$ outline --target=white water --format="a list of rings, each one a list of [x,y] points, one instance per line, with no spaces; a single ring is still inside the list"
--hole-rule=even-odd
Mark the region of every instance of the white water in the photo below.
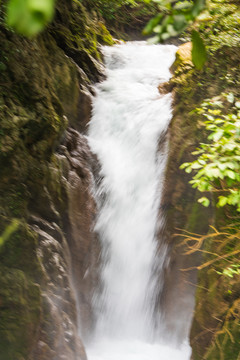
[[[94,304],[96,319],[96,328],[87,350],[89,360],[184,360],[190,359],[190,348],[187,343],[175,348],[161,340],[161,322],[154,319],[161,319],[161,314],[155,314],[156,295],[162,287],[161,273],[158,278],[152,271],[157,267],[160,272],[166,261],[167,249],[162,246],[161,256],[156,257],[157,240],[155,239],[158,210],[167,154],[166,142],[158,150],[160,137],[165,135],[171,116],[171,95],[160,95],[157,88],[159,83],[167,81],[170,77],[169,67],[174,60],[176,48],[170,45],[148,45],[144,43],[127,43],[127,44],[104,48],[105,61],[107,70],[107,79],[96,87],[97,96],[94,101],[93,114],[89,129],[89,142],[92,149],[97,155],[101,165],[101,180],[96,191],[96,197],[100,212],[96,225],[96,230],[100,237],[102,245],[102,260],[101,285],[94,298]]]

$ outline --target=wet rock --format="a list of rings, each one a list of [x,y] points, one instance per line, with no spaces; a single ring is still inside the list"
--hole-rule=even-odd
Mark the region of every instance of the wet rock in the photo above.
[[[75,131],[71,130],[68,137],[66,146],[69,148],[71,156],[69,162],[71,166],[71,170],[69,171],[67,188],[69,209],[68,207],[69,221],[68,241],[70,248],[72,260],[72,275],[77,293],[78,303],[80,310],[80,320],[83,335],[87,336],[87,334],[93,324],[93,315],[91,307],[91,301],[94,289],[98,280],[97,271],[99,260],[100,247],[96,236],[93,231],[93,226],[96,214],[96,205],[92,195],[93,185],[93,174],[94,170],[92,166],[96,161],[90,151],[86,138]]]
[[[163,83],[158,86],[158,91],[159,89],[160,94],[167,94],[173,90],[173,84],[169,81],[164,83]]]
[[[187,246],[183,243],[184,235],[184,231],[203,234],[208,231],[208,225],[212,215],[212,210],[203,208],[196,200],[197,196],[196,192],[189,183],[190,175],[179,169],[180,165],[185,162],[192,161],[191,153],[201,140],[203,135],[199,131],[194,120],[189,113],[194,106],[193,103],[197,101],[195,98],[190,98],[195,94],[192,90],[196,85],[193,79],[188,80],[191,76],[192,67],[191,58],[191,42],[180,46],[176,55],[176,60],[171,69],[175,73],[168,83],[163,84],[160,88],[160,92],[165,93],[173,89],[174,105],[173,118],[170,125],[168,133],[169,145],[169,153],[166,171],[164,187],[161,204],[159,211],[159,218],[165,217],[164,224],[160,223],[158,231],[158,237],[167,247],[168,254],[166,263],[164,265],[164,283],[159,294],[159,302],[164,310],[162,314],[166,327],[164,336],[171,341],[175,340],[180,343],[187,337],[194,308],[194,297],[197,279],[196,269],[190,269],[197,266],[201,262],[198,253],[191,256],[186,256]],[[159,246],[159,256],[161,257],[162,246]],[[170,332],[171,338],[167,336]],[[180,96],[182,97],[179,103]]]
[[[112,39],[105,27],[88,14],[80,2],[60,0],[56,3],[56,16],[45,32],[34,39],[28,40],[17,35],[0,26],[1,40],[1,62],[3,55],[6,68],[1,74],[0,122],[0,235],[11,222],[11,218],[20,218],[20,227],[0,249],[0,308],[1,312],[0,331],[0,360],[61,360],[85,360],[86,356],[79,335],[80,324],[83,330],[91,327],[91,305],[92,287],[98,276],[89,269],[97,267],[93,264],[98,257],[97,240],[91,233],[95,215],[95,205],[91,195],[94,161],[84,136],[79,135],[79,131],[85,133],[91,114],[91,100],[92,96],[91,81],[99,79],[103,76],[101,57],[96,39],[103,41]],[[79,319],[79,308],[84,315]]]

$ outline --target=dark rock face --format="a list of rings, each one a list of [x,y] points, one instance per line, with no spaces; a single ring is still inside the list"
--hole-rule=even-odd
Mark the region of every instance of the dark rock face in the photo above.
[[[86,139],[75,130],[69,128],[66,132],[63,144],[59,148],[59,152],[55,154],[55,160],[58,165],[48,164],[53,177],[49,182],[48,187],[44,188],[43,192],[33,199],[36,204],[30,204],[30,211],[31,215],[29,221],[31,228],[38,237],[38,246],[37,251],[45,281],[41,289],[42,312],[38,339],[32,355],[34,359],[86,359],[84,349],[78,336],[79,325],[85,324],[82,333],[86,334],[87,330],[91,325],[91,313],[90,304],[93,286],[92,258],[96,253],[97,241],[94,237],[92,230],[95,212],[95,204],[91,195],[92,177],[91,163],[92,157]],[[78,317],[77,313],[78,309],[83,317],[77,322]],[[58,180],[54,178],[57,174]]]
[[[77,295],[80,317],[80,324],[83,324],[85,328],[80,325],[82,335],[86,336],[92,325],[92,318],[91,303],[92,293],[97,281],[97,271],[100,249],[98,240],[93,230],[96,212],[96,205],[92,196],[93,186],[93,179],[95,172],[96,158],[92,155],[88,146],[86,138],[71,128],[66,139],[66,146],[65,153],[70,163],[70,166],[67,179],[68,211],[69,222],[67,230],[71,252],[72,264],[72,277]],[[61,154],[61,161],[65,161]]]
[[[216,52],[209,61],[208,66],[202,73],[194,70],[189,59],[190,44],[186,44],[181,49],[172,68],[175,72],[173,78],[160,91],[172,88],[174,95],[174,114],[169,133],[170,138],[169,161],[167,167],[165,188],[162,205],[166,214],[166,221],[165,228],[159,235],[165,238],[166,243],[170,243],[170,262],[166,268],[166,280],[161,299],[165,309],[165,316],[167,323],[167,327],[176,331],[180,322],[190,316],[188,308],[194,309],[188,299],[196,288],[195,305],[190,333],[190,343],[192,347],[192,360],[215,360],[219,359],[228,360],[239,359],[239,279],[237,275],[231,278],[227,278],[219,274],[226,266],[225,256],[228,251],[229,243],[225,237],[208,237],[197,253],[203,253],[202,258],[194,254],[185,256],[184,252],[191,249],[182,243],[185,234],[192,236],[209,234],[209,223],[218,229],[229,224],[236,215],[230,208],[225,211],[214,207],[204,208],[196,202],[201,195],[196,193],[187,182],[192,178],[183,171],[179,170],[179,166],[184,162],[192,161],[191,153],[198,146],[199,142],[206,142],[207,135],[201,125],[202,118],[191,112],[196,108],[207,98],[219,95],[223,89],[227,92],[234,92],[235,96],[239,97],[239,82],[228,84],[226,74],[231,74],[232,79],[238,79],[236,60],[239,56],[239,48],[225,46]],[[194,268],[214,258],[216,253],[219,257],[218,263],[210,262],[210,266],[202,267],[196,276],[195,270],[181,271],[187,268]],[[231,246],[231,251],[240,248],[236,239]],[[194,241],[187,244],[193,245]],[[189,295],[183,297],[184,293]],[[210,75],[214,72],[214,77]]]
[[[96,160],[91,154],[84,134],[91,115],[91,80],[97,81],[103,77],[101,59],[97,41],[111,43],[112,39],[105,27],[91,18],[80,2],[60,0],[57,4],[55,20],[44,33],[34,40],[28,40],[8,31],[0,23],[1,45],[0,62],[6,65],[1,68],[0,86],[0,235],[10,225],[13,218],[19,218],[19,227],[0,248],[0,310],[1,314],[0,329],[0,360],[86,360],[86,355],[79,334],[86,335],[92,324],[90,301],[92,294],[92,287],[97,279],[96,271],[99,247],[97,240],[92,231],[95,215],[95,204],[91,194]]]
[[[164,280],[164,284],[159,297],[161,308],[164,309],[163,315],[166,326],[166,334],[172,333],[172,342],[175,338],[178,343],[185,339],[188,334],[192,319],[194,307],[194,297],[197,280],[197,276],[196,269],[190,269],[198,266],[200,259],[199,254],[185,255],[188,249],[183,243],[183,236],[187,232],[205,234],[208,230],[208,224],[211,217],[211,209],[207,210],[197,203],[197,197],[196,190],[192,189],[189,183],[190,176],[178,168],[183,162],[191,161],[191,151],[194,150],[201,138],[194,120],[188,113],[192,107],[196,100],[186,89],[186,83],[189,87],[189,91],[195,87],[194,82],[191,78],[192,72],[192,66],[189,61],[191,48],[188,43],[179,47],[174,65],[177,74],[167,83],[164,83],[159,89],[160,93],[165,93],[172,90],[174,106],[173,118],[167,135],[169,143],[169,150],[168,161],[166,169],[165,180],[163,195],[159,212],[161,217],[165,217],[165,221],[160,227],[158,231],[158,238],[160,239],[159,254],[162,251],[167,251]],[[180,92],[185,91],[186,95]]]

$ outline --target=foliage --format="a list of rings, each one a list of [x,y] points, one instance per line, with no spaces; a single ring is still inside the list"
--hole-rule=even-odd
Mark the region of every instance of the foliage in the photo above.
[[[239,231],[240,219],[238,215],[232,223],[219,230],[210,225],[210,231],[204,235],[192,233],[185,230],[183,234],[176,234],[184,238],[182,243],[187,245],[186,256],[196,252],[202,252],[207,260],[200,265],[185,269],[184,271],[195,269],[201,270],[210,266],[215,267],[218,274],[232,277],[229,275],[239,275],[240,267],[240,262],[239,258],[240,250],[239,244],[240,236],[240,229]],[[204,249],[203,247],[203,243],[205,243]]]
[[[101,17],[106,21],[108,28],[109,28],[118,35],[119,29],[121,33],[122,32],[127,29],[131,29],[135,31],[139,29],[139,32],[149,19],[155,15],[157,10],[157,5],[151,0],[83,0],[83,5],[90,11],[94,11]]]
[[[196,68],[200,70],[202,69],[207,59],[207,54],[205,46],[202,39],[197,31],[193,30],[192,32],[192,36],[191,38],[193,46],[192,49],[192,61]]]
[[[159,13],[152,19],[149,22],[146,26],[143,32],[146,36],[154,32],[156,34],[153,40],[157,42],[160,41],[160,42],[172,37],[179,35],[183,31],[184,31],[189,24],[195,20],[200,13],[205,7],[205,0],[197,0],[193,1],[189,0],[154,0],[159,6]]]
[[[205,0],[154,0],[159,6],[159,13],[149,21],[143,31],[144,35],[156,34],[151,40],[152,43],[162,42],[172,37],[175,37],[182,33],[186,28],[194,22],[199,15],[205,8]],[[192,33],[192,41],[193,45],[192,52],[192,61],[198,70],[202,68],[206,61],[207,55],[204,43],[200,35],[197,31],[193,30]]]
[[[233,264],[225,268],[222,272],[220,271],[216,272],[220,275],[223,275],[228,277],[233,278],[234,275],[240,275],[240,264]]]
[[[43,30],[48,23],[52,20],[54,12],[55,0],[9,0],[6,7],[6,24],[20,34],[31,37],[36,35]],[[132,22],[141,26],[148,21],[150,16],[154,16],[156,9],[155,3],[150,0],[103,0],[75,0],[76,3],[81,3],[88,8],[89,11],[94,11],[97,13],[109,23],[115,23],[115,26],[120,26],[125,25],[132,26]]]
[[[200,15],[198,25],[198,29],[203,37],[205,41],[209,51],[212,53],[224,46],[229,47],[239,47],[240,43],[240,29],[239,24],[240,12],[240,8],[235,1],[228,0],[214,0],[209,2],[206,10]]]
[[[7,7],[7,14],[6,19],[7,25],[15,30],[20,34],[31,37],[37,34],[42,31],[47,24],[53,19],[55,0],[9,0]]]
[[[146,7],[148,7],[151,2],[151,0],[114,0],[116,1],[110,0],[95,0],[97,1],[89,0],[84,0],[86,1],[82,1],[87,5],[95,9],[107,20],[112,21],[110,20],[115,20],[116,18],[119,14],[119,12],[123,13],[126,8],[131,9],[148,6]]]
[[[202,192],[212,192],[216,193],[218,207],[222,207],[226,205],[231,205],[236,206],[238,212],[240,209],[240,118],[240,101],[235,101],[233,93],[223,94],[229,104],[231,104],[231,110],[226,115],[222,111],[224,104],[219,98],[215,98],[205,101],[200,108],[196,109],[197,113],[201,115],[206,119],[203,124],[206,130],[210,132],[208,136],[209,143],[201,143],[199,148],[191,154],[199,156],[192,162],[182,164],[180,168],[189,173],[196,169],[197,171],[190,182],[192,186]],[[210,200],[205,196],[197,200],[205,206],[209,206]]]
[[[198,146],[201,153],[195,155],[194,159],[186,153],[193,143],[191,134],[183,133],[187,137],[184,144],[187,149],[184,153],[188,161],[195,162],[196,169],[189,168],[188,172],[193,176],[207,169],[222,172],[223,170],[233,177],[239,175],[239,169],[232,169],[233,163],[237,168],[239,163],[235,157],[236,153],[239,149],[239,122],[239,80],[239,44],[240,38],[239,15],[239,8],[236,0],[210,0],[207,4],[207,8],[201,13],[196,22],[191,28],[199,32],[207,48],[208,58],[207,64],[201,72],[185,68],[176,75],[178,102],[189,104],[181,106],[180,119],[194,129],[193,139],[206,144]],[[239,202],[234,205],[228,203],[217,210],[216,206],[221,196],[228,198],[231,194],[230,189],[235,189],[239,192],[239,181],[228,176],[216,177],[212,173],[210,178],[203,173],[210,190],[202,190],[204,197],[201,201],[207,206],[211,200],[212,206],[206,211],[210,224],[214,224],[214,228],[191,228],[187,230],[200,233],[188,233],[184,229],[181,234],[187,247],[187,253],[191,254],[197,251],[201,257],[201,262],[198,266],[191,263],[192,268],[199,270],[197,288],[195,313],[191,333],[191,337],[194,359],[232,359],[236,360],[239,356],[239,312],[240,226],[240,213],[235,210],[239,207]],[[225,145],[232,141],[237,144],[234,151],[223,151]],[[185,42],[191,40],[189,33],[185,32],[184,37]],[[210,134],[214,136],[220,136],[219,140],[207,139]],[[199,164],[198,159],[202,156],[206,164]],[[200,108],[193,114],[188,112],[195,108]],[[206,224],[204,218],[199,223]],[[220,166],[216,166],[215,162],[219,162]],[[217,118],[222,122],[217,124]],[[206,99],[205,104],[199,105]],[[224,134],[220,137],[222,129]],[[222,93],[226,95],[217,96]]]

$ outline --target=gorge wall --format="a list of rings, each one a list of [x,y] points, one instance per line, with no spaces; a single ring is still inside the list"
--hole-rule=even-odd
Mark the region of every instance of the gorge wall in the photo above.
[[[167,228],[168,238],[173,239],[172,268],[179,269],[177,278],[175,270],[168,272],[170,280],[166,289],[166,302],[170,307],[173,294],[180,296],[183,288],[188,288],[196,275],[193,270],[189,272],[181,271],[189,267],[196,267],[211,260],[210,266],[205,266],[198,272],[196,288],[196,302],[190,336],[190,341],[193,349],[192,360],[238,359],[240,351],[238,339],[239,335],[239,275],[235,274],[232,278],[222,275],[223,269],[232,262],[224,259],[229,251],[238,251],[239,247],[237,237],[232,236],[232,241],[228,242],[224,236],[210,237],[204,242],[202,248],[189,257],[181,254],[188,251],[188,247],[184,248],[182,235],[187,234],[186,229],[189,233],[203,235],[209,233],[211,224],[218,229],[224,228],[239,218],[235,210],[228,207],[221,210],[217,208],[212,193],[212,205],[207,209],[197,203],[197,198],[203,195],[193,190],[188,182],[192,177],[179,169],[180,164],[184,162],[193,161],[192,151],[196,149],[201,141],[206,142],[207,135],[202,125],[202,117],[192,110],[201,106],[202,102],[207,99],[220,99],[223,94],[233,93],[236,101],[239,97],[239,73],[237,64],[239,56],[239,40],[233,37],[230,42],[230,34],[233,30],[237,34],[237,18],[239,14],[239,9],[233,1],[228,1],[220,10],[216,1],[210,1],[209,6],[209,12],[205,20],[200,20],[198,25],[200,29],[208,47],[209,55],[207,63],[201,71],[194,69],[190,57],[190,43],[180,46],[175,63],[173,66],[174,76],[165,87],[173,89],[175,100],[175,111],[170,130],[170,154],[166,177],[167,181],[164,200],[167,211]],[[223,107],[225,112],[231,111],[229,102],[225,101]],[[176,318],[181,307],[187,305],[180,301],[176,311]],[[170,322],[170,326],[177,325]],[[174,293],[177,288],[179,293]]]
[[[78,335],[77,308],[81,308],[86,328],[91,326],[91,311],[89,307],[92,286],[95,281],[94,271],[87,274],[86,270],[97,265],[98,259],[94,259],[98,245],[97,240],[92,233],[92,225],[95,214],[95,204],[90,192],[93,176],[97,169],[83,134],[91,114],[91,83],[104,77],[100,54],[98,50],[99,43],[112,44],[113,40],[103,24],[96,19],[91,18],[79,1],[58,1],[54,21],[43,34],[32,40],[28,40],[6,29],[2,19],[0,24],[1,42],[0,69],[1,73],[0,118],[1,127],[0,136],[0,234],[11,224],[11,219],[18,218],[20,222],[18,229],[0,249],[0,309],[1,313],[0,332],[0,356],[2,360],[36,359],[41,360],[58,359],[85,359],[84,349]],[[4,15],[4,4],[1,4],[1,20]]]

